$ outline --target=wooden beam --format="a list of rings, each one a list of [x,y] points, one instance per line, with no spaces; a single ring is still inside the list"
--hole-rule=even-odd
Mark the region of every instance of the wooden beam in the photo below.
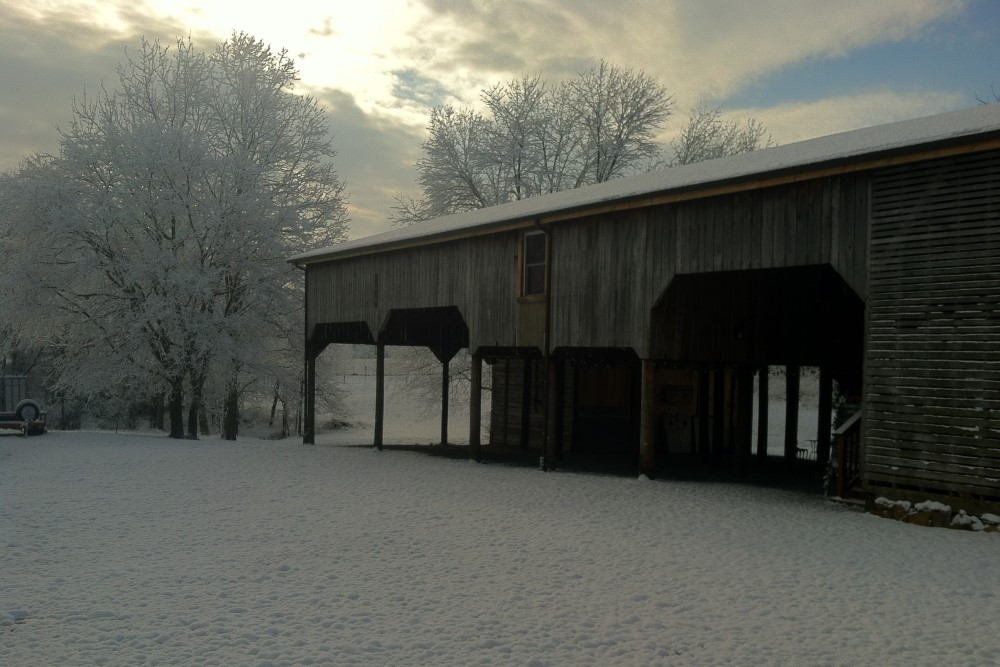
[[[446,360],[442,362],[442,393],[441,428],[440,445],[448,445],[449,396],[450,382],[450,361]]]
[[[816,442],[817,440],[817,464],[821,475],[825,471],[830,454],[832,410],[832,378],[828,367],[824,366],[820,368],[819,387],[819,400]]]
[[[796,460],[798,447],[798,422],[800,378],[800,367],[796,365],[788,365],[786,369],[786,417],[785,424],[784,457],[786,463],[791,464]]]
[[[701,368],[697,374],[697,401],[698,435],[698,452],[702,463],[707,464],[710,460],[710,444],[711,440],[710,415],[711,396],[710,391],[710,371]]]
[[[384,405],[385,401],[384,390],[385,358],[385,347],[383,339],[380,334],[376,347],[376,394],[375,417],[374,447],[381,451],[383,447]]]
[[[561,397],[559,377],[561,363],[549,356],[547,360],[547,378],[545,436],[545,470],[554,470],[558,469],[560,449],[559,430],[562,399]]]
[[[769,387],[769,368],[766,364],[759,367],[758,375],[758,409],[757,432],[757,448],[756,453],[758,459],[763,460],[767,458],[768,440],[768,417],[769,401],[768,397]]]
[[[737,370],[736,385],[736,431],[735,435],[736,457],[736,468],[742,475],[749,472],[749,462],[753,447],[752,438],[753,412],[753,368],[748,366],[742,366]]]
[[[481,414],[482,382],[482,357],[477,353],[471,356],[471,364],[470,373],[471,377],[470,400],[470,423],[469,446],[469,457],[477,462],[481,460]]]
[[[641,363],[641,393],[639,457],[640,473],[651,479],[655,476],[655,450],[656,424],[657,416],[655,396],[655,362],[651,359],[643,359]]]
[[[510,370],[511,360],[508,358],[503,360],[503,396],[502,403],[503,417],[502,422],[503,434],[502,445],[507,446],[511,445],[510,424],[510,379],[511,375]],[[491,444],[494,444],[493,437],[496,435],[491,431]],[[496,423],[495,419],[492,416],[495,412],[491,411],[491,419]],[[495,411],[496,402],[494,401],[493,405]],[[496,365],[492,366],[495,370]]]
[[[525,357],[522,361],[521,414],[520,437],[520,449],[527,450],[530,445],[531,417],[532,409],[532,359]]]
[[[728,366],[723,372],[725,385],[724,428],[724,434],[723,461],[731,455],[735,458],[738,426],[737,421],[738,404],[737,387],[737,369]]]
[[[309,326],[309,272],[307,269],[304,273],[304,319],[303,323],[304,329],[304,359],[305,363],[303,389],[303,422],[302,426],[303,444],[315,444],[315,360],[317,355],[314,350],[310,335],[312,333]]]
[[[711,461],[712,465],[719,465],[723,459],[726,436],[726,375],[725,369],[720,368],[712,371],[712,428]]]

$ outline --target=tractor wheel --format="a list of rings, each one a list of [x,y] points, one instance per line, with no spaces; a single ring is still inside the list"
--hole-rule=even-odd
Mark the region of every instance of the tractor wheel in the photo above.
[[[16,418],[20,421],[27,423],[33,422],[38,419],[41,413],[39,406],[35,401],[28,399],[29,400],[24,400],[17,404],[15,411]]]

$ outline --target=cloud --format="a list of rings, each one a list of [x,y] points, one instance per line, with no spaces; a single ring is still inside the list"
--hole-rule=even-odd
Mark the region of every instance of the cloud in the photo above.
[[[953,16],[968,4],[968,0],[842,0],[833,4],[827,0],[795,0],[735,3],[725,0],[625,0],[616,4],[597,0],[509,0],[503,3],[451,0],[423,0],[433,18],[419,27],[409,52],[425,59],[424,73],[444,77],[450,72],[469,73],[474,71],[494,81],[527,71],[567,79],[603,57],[614,64],[643,69],[669,87],[683,104],[693,105],[704,99],[720,99],[786,67],[813,58],[835,58],[869,45],[915,37],[936,21]]]
[[[955,93],[929,91],[899,92],[888,90],[872,90],[855,94],[762,108],[737,110],[732,113],[737,117],[754,116],[763,122],[770,130],[775,141],[783,144],[851,130],[929,115],[959,108],[972,106],[972,101],[967,96]]]
[[[418,196],[419,190],[415,181],[417,175],[413,165],[418,156],[423,137],[423,127],[401,124],[395,119],[362,110],[350,93],[332,89],[325,89],[311,92],[327,112],[333,136],[333,142],[338,154],[335,160],[340,175],[346,183],[350,200],[351,236],[355,238],[385,231],[389,228],[390,208],[395,197],[401,195]]]
[[[101,72],[113,77],[121,46],[94,29],[76,22],[54,22],[43,30],[41,20],[7,5],[0,5],[0,23],[8,27],[0,44],[0,91],[0,125],[3,129],[3,149],[0,153],[0,169],[14,168],[22,157],[38,151],[53,152],[58,144],[57,127],[68,123],[74,98],[80,96],[85,88],[93,91],[101,85]]]
[[[430,109],[443,104],[453,95],[441,81],[422,75],[415,67],[392,71],[395,81],[392,89],[393,95],[401,104],[411,103]]]
[[[133,49],[142,35],[169,43],[185,32],[167,20],[154,20],[146,17],[141,3],[123,4],[114,28],[98,21],[93,13],[84,8],[61,9],[59,13],[43,10],[29,10],[4,3],[0,5],[0,25],[4,26],[0,47],[0,60],[4,65],[0,70],[0,125],[3,129],[0,145],[0,170],[12,169],[26,156],[39,152],[55,152],[58,147],[58,128],[67,126],[71,119],[74,100],[97,93],[103,85],[113,89],[117,82],[117,65],[122,60],[126,46]]]

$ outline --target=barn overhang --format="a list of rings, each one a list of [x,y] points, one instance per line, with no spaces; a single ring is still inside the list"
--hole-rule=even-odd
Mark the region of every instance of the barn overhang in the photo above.
[[[398,346],[420,346],[429,348],[436,357],[443,363],[453,358],[460,349],[469,347],[469,330],[459,309],[454,306],[401,309],[390,310],[379,332],[378,339],[383,345]]]
[[[860,390],[865,324],[864,302],[829,264],[810,266],[676,275],[651,312],[651,358],[714,365],[747,365],[755,367],[770,365],[815,366],[829,368],[841,384]]]

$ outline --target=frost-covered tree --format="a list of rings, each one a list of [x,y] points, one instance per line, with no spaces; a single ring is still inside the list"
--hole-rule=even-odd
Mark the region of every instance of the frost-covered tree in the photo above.
[[[206,386],[225,392],[225,436],[235,438],[240,391],[260,380],[272,385],[278,369],[300,361],[302,352],[282,343],[299,324],[298,308],[301,277],[283,259],[301,247],[334,243],[345,238],[347,219],[342,186],[330,164],[333,152],[324,112],[313,99],[291,92],[298,75],[290,57],[241,32],[207,53],[182,40],[171,49],[146,41],[118,67],[119,87],[77,102],[56,156],[35,156],[1,181],[0,252],[17,259],[1,268],[0,310],[12,317],[18,338],[58,349],[60,388],[84,396],[125,386],[131,396],[168,395],[172,437],[183,437],[183,405],[188,405],[188,434],[195,437]]]
[[[599,65],[568,83],[569,97],[580,111],[583,132],[582,145],[584,165],[577,183],[607,181],[625,174],[648,168],[659,152],[659,146],[654,140],[656,132],[671,113],[672,99],[664,88],[644,73],[612,66],[602,61]]]
[[[575,79],[552,86],[539,78],[526,76],[482,91],[483,112],[444,106],[431,111],[427,137],[416,165],[423,195],[420,200],[399,198],[393,214],[396,224],[405,224],[608,180],[647,169],[660,151],[654,137],[670,114],[674,102],[665,88],[645,73],[601,62]]]
[[[689,164],[731,155],[741,154],[773,145],[770,134],[758,120],[752,117],[742,121],[723,118],[721,110],[705,106],[699,106],[692,112],[687,123],[678,137],[670,143],[674,154],[669,164],[677,165]]]

